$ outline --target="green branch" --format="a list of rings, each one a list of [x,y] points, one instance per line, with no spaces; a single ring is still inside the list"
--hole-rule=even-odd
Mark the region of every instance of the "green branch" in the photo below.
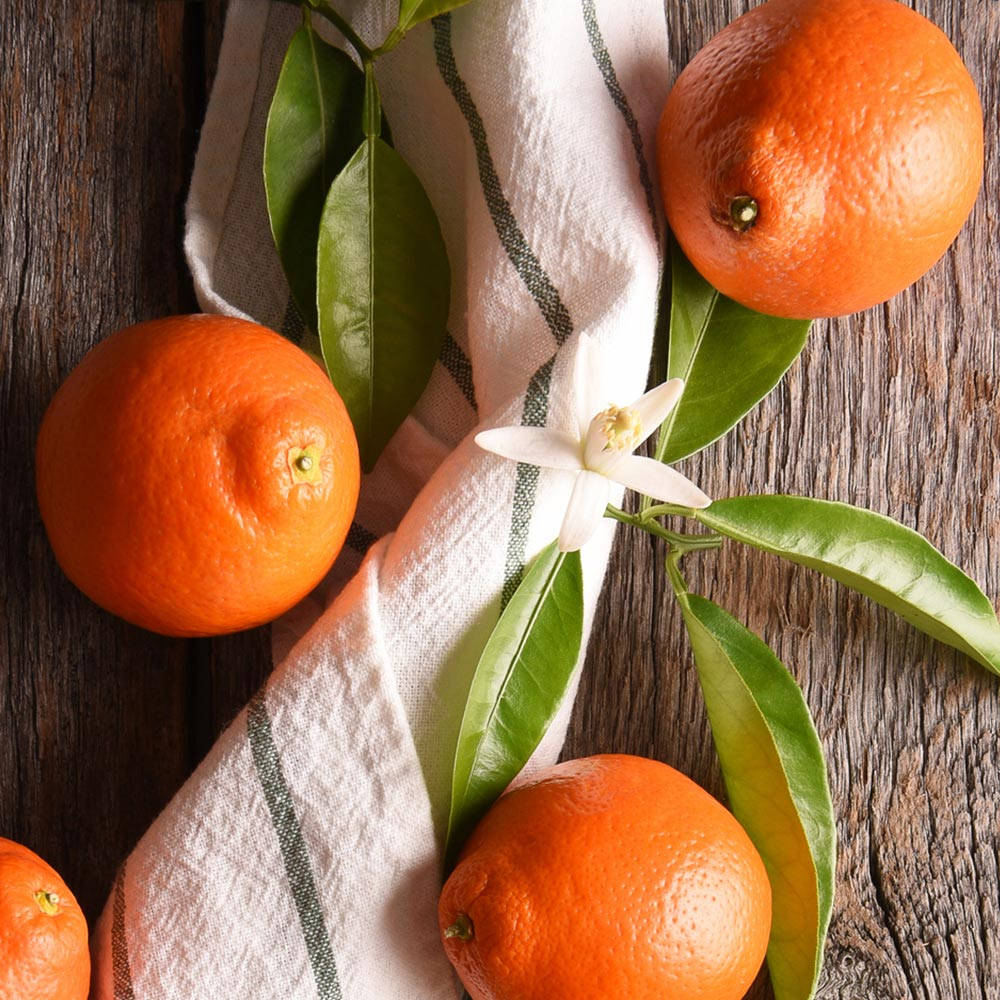
[[[690,509],[667,504],[658,505],[636,514],[630,514],[610,504],[605,509],[605,516],[636,527],[669,543],[672,550],[681,555],[691,551],[719,548],[723,542],[722,536],[717,534],[694,535],[675,532],[666,528],[655,519],[660,516],[682,512],[689,515]]]

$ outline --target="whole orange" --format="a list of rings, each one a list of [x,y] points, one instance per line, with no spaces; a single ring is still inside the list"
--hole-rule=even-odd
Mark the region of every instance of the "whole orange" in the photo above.
[[[58,874],[43,860],[27,848],[0,837],[0,1000],[85,1000],[89,992],[90,962],[86,920],[77,902]]]
[[[220,316],[193,315],[155,320],[117,331],[90,351],[57,391],[45,415],[37,441],[36,482],[41,513],[55,556],[69,578],[97,604],[133,623],[163,634],[190,636],[226,633],[268,622],[304,597],[324,576],[342,546],[356,507],[360,473],[356,439],[345,407],[321,367],[284,337],[251,322]]]
[[[915,281],[940,258],[960,230],[976,199],[983,171],[983,116],[975,85],[950,41],[932,22],[895,0],[770,0],[731,23],[708,42],[678,77],[664,108],[657,137],[660,178],[669,223],[685,253],[704,277],[724,294],[756,310],[785,317],[808,318],[846,314],[882,302]]]
[[[603,755],[558,764],[501,797],[473,831],[439,900],[439,919],[445,950],[473,1000],[739,1000],[752,983],[764,956],[770,931],[771,893],[763,863],[743,829],[723,806],[678,771],[655,761],[624,755]]]

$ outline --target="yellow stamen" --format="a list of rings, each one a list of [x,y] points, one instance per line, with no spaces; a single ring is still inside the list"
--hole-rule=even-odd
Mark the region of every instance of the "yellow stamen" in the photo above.
[[[634,408],[610,406],[595,418],[599,425],[601,434],[604,439],[602,451],[631,451],[642,441],[642,427],[639,413]]]

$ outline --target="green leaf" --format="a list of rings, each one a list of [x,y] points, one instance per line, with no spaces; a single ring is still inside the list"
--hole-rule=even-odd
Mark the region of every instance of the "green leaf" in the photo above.
[[[404,33],[417,24],[430,19],[438,15],[465,5],[470,0],[400,0],[398,22],[398,31]]]
[[[382,139],[368,136],[331,186],[323,210],[318,246],[317,294],[320,342],[327,369],[350,414],[357,435],[363,467],[370,471],[388,440],[413,407],[426,385],[444,338],[450,300],[450,274],[445,246],[434,210],[417,177],[398,154]]]
[[[471,685],[459,733],[454,766],[446,855],[452,857],[479,819],[523,767],[543,737],[564,696],[580,652],[583,622],[583,583],[579,552],[561,553],[554,542],[539,554],[502,614],[481,655]]]
[[[809,498],[776,495],[739,497],[718,501],[694,516],[714,531],[822,572],[892,610],[930,636],[956,648],[994,672],[1000,673],[1000,626],[994,608],[976,584],[917,533],[880,514],[843,504]]]
[[[767,959],[776,1000],[806,1000],[811,997],[822,965],[823,948],[832,910],[835,880],[836,829],[822,749],[807,706],[795,681],[767,645],[711,601],[690,593],[680,597],[731,808],[761,854],[772,886],[773,916]]]
[[[263,161],[264,182],[272,234],[293,296],[301,316],[311,330],[317,330],[316,303],[316,248],[324,202],[332,181],[349,160],[362,139],[363,73],[344,52],[324,42],[306,20],[293,36],[288,47],[270,107],[265,134]]]
[[[662,425],[655,455],[661,461],[672,463],[697,452],[726,433],[774,388],[804,347],[810,325],[810,321],[781,319],[757,313],[720,294],[699,275],[674,242],[671,255],[672,282],[668,363],[668,377],[685,379],[685,390],[676,408]]]

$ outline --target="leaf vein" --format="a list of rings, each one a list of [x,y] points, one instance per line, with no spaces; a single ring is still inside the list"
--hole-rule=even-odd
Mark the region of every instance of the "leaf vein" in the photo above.
[[[479,738],[476,750],[470,763],[468,777],[463,790],[463,798],[470,787],[478,764],[482,757],[482,752],[485,742],[482,738],[491,728],[498,715],[498,711],[517,665],[520,661],[548,595],[551,591],[565,559],[565,554],[561,552],[547,576],[535,602],[526,625],[522,631],[514,653],[511,657],[501,685],[491,706],[487,719],[477,735]]]

